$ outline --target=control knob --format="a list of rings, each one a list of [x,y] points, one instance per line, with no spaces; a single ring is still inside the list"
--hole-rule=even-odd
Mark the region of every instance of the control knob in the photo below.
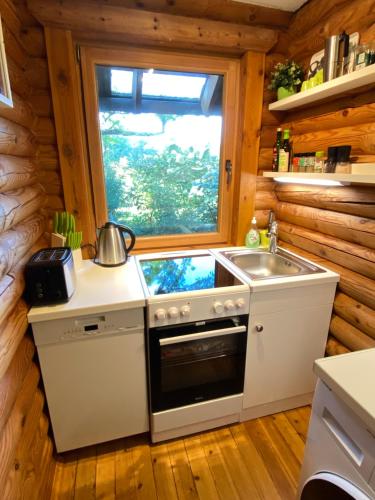
[[[185,318],[190,316],[190,306],[186,305],[185,305],[180,308],[180,315]]]
[[[222,303],[218,301],[215,301],[213,305],[214,312],[219,314],[223,313],[224,309],[224,307]]]
[[[227,300],[224,302],[224,306],[225,310],[230,311],[234,310],[235,306],[234,302],[231,300]]]
[[[235,304],[238,309],[242,309],[245,305],[245,300],[242,298],[240,298],[236,300]]]
[[[162,320],[166,319],[166,313],[165,309],[160,308],[155,311],[155,318],[158,320]]]
[[[172,319],[174,319],[178,317],[179,313],[179,311],[177,307],[170,307],[168,310],[168,317]]]

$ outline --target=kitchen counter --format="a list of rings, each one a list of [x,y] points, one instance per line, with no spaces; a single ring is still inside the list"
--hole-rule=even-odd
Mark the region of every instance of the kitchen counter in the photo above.
[[[76,273],[76,289],[69,302],[52,306],[32,307],[28,315],[29,323],[73,317],[79,315],[90,314],[141,307],[145,307],[145,298],[134,257],[130,257],[125,265],[114,267],[102,267],[95,264],[90,260],[82,260],[82,266]]]
[[[318,377],[344,401],[363,421],[371,432],[375,435],[375,396],[374,387],[375,365],[375,348],[374,348],[317,360],[314,364],[314,371]]]

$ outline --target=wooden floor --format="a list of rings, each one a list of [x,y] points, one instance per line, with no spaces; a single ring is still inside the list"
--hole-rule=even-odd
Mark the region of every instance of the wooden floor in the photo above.
[[[240,499],[249,500],[264,499],[295,500],[300,469],[302,461],[310,411],[309,406],[242,423],[233,425],[156,445],[150,445],[146,435],[123,439],[61,455],[56,471],[52,499],[120,499],[133,500],[214,499],[231,500]]]

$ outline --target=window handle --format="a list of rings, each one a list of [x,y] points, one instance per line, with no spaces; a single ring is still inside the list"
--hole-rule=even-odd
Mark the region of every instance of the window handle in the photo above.
[[[228,186],[231,182],[232,176],[232,163],[229,159],[225,161],[225,169],[227,176],[227,184]]]

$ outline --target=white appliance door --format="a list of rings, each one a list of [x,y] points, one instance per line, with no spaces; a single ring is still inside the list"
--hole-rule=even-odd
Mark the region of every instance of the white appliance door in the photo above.
[[[116,335],[106,336],[39,346],[38,351],[57,450],[60,452],[88,445],[148,431],[149,427],[146,381],[146,368],[143,330]]]
[[[302,490],[300,500],[372,500],[368,496],[354,485],[342,477],[331,473],[323,472],[314,475],[307,481]]]

